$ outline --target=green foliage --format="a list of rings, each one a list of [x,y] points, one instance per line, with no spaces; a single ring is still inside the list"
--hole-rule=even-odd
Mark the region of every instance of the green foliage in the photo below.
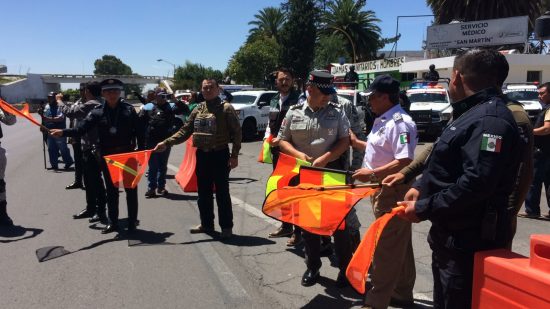
[[[201,85],[202,81],[206,78],[213,78],[220,81],[223,77],[222,72],[214,69],[210,67],[205,67],[201,64],[186,61],[185,65],[177,67],[174,77],[174,85],[173,89],[185,89],[200,90]]]
[[[309,0],[288,0],[288,14],[287,21],[284,25],[281,31],[280,42],[280,50],[279,65],[290,68],[294,70],[297,77],[304,80],[311,69],[313,64],[314,51],[316,38],[315,15],[316,11],[313,1]]]
[[[80,97],[80,93],[79,89],[68,89],[62,92],[65,99],[66,97],[68,101],[73,102],[77,101]]]
[[[375,24],[381,21],[376,18],[375,14],[372,10],[364,11],[362,10],[366,3],[366,0],[336,0],[326,3],[326,10],[321,13],[322,26],[322,32],[327,35],[331,34],[336,36],[340,36],[346,41],[345,45],[349,53],[353,56],[353,50],[355,47],[355,53],[357,58],[355,62],[365,61],[375,59],[377,51],[384,46],[380,36],[380,28]]]
[[[549,0],[528,0],[514,1],[492,0],[426,0],[427,4],[431,8],[434,15],[436,24],[447,24],[453,20],[470,21],[509,17],[526,15],[529,16],[529,28],[531,32],[534,27],[534,22],[545,10],[544,5],[548,10]]]
[[[94,74],[99,75],[132,75],[132,69],[118,58],[112,55],[105,55],[100,59],[95,60],[94,65],[95,67]]]
[[[256,14],[254,16],[255,20],[249,22],[248,24],[254,26],[249,31],[249,35],[247,39],[247,43],[251,42],[255,40],[260,37],[274,38],[276,42],[279,42],[279,34],[282,27],[284,23],[285,16],[281,9],[273,7],[268,7],[261,10]]]
[[[257,39],[249,43],[245,43],[232,57],[228,65],[227,72],[231,78],[239,83],[246,84],[252,84],[258,87],[265,87],[265,78],[277,68],[279,46],[274,38],[258,37]]]
[[[345,40],[341,36],[331,35],[321,35],[316,45],[315,51],[314,66],[316,69],[320,69],[325,68],[331,63],[337,63],[340,57],[344,57],[348,63],[352,61],[352,57],[348,51],[345,46]]]

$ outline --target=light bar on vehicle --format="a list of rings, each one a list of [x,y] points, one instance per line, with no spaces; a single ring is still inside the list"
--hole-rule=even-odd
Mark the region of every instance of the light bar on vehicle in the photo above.
[[[427,89],[431,88],[436,89],[443,89],[443,86],[439,85],[437,81],[436,83],[435,81],[433,82],[415,82],[411,83],[410,88],[411,89]]]

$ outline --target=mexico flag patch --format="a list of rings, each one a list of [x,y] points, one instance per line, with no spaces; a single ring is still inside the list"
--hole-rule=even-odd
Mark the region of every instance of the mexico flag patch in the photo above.
[[[399,138],[400,144],[408,144],[410,142],[409,133],[407,132],[402,132],[404,133],[400,133]]]
[[[502,140],[502,136],[483,133],[482,140],[480,149],[484,151],[494,152],[499,153],[501,149]]]

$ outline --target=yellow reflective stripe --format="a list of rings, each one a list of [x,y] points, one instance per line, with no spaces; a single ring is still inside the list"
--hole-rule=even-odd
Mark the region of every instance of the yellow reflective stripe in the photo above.
[[[109,158],[105,158],[107,163],[119,168],[133,175],[134,176],[138,176],[138,172],[135,170],[119,162],[113,160]]]
[[[269,144],[266,139],[263,144],[263,158],[262,158],[264,163],[272,163],[271,154],[270,144]]]
[[[277,189],[277,184],[279,180],[284,176],[282,175],[275,175],[273,176],[272,176],[268,179],[266,187],[266,196],[272,191]]]
[[[323,175],[323,185],[325,186],[338,185],[345,185],[346,183],[346,174],[328,172],[324,172]]]

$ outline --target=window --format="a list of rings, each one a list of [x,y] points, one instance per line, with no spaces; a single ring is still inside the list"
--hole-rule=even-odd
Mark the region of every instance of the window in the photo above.
[[[404,82],[409,81],[413,81],[416,77],[416,73],[401,73],[401,81]]]
[[[541,80],[541,71],[527,71],[527,82],[540,82]]]

